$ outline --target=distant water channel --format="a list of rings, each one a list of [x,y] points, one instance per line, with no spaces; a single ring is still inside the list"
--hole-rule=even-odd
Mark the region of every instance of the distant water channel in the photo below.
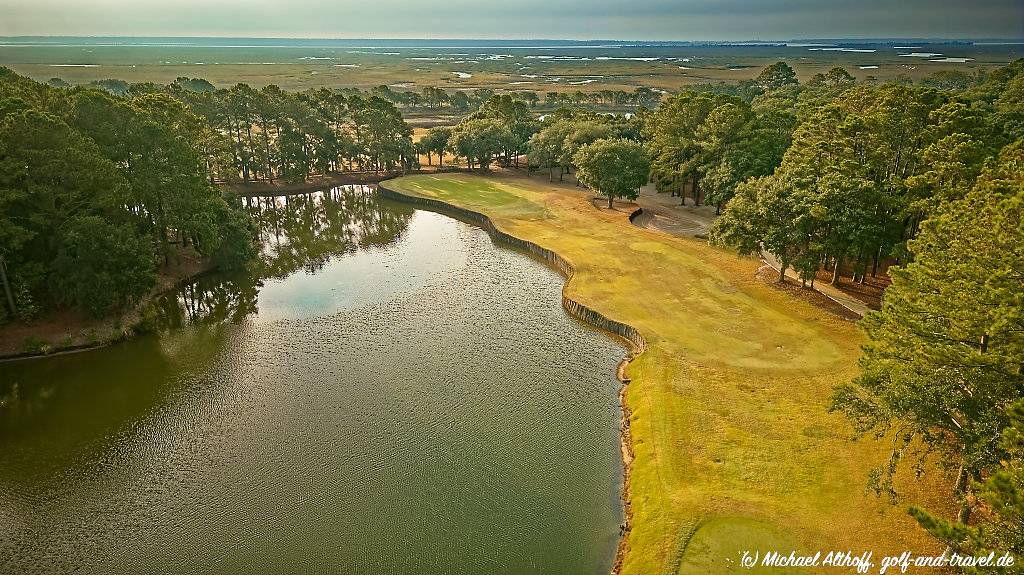
[[[616,363],[624,351],[617,343],[569,318],[560,306],[561,277],[525,255],[494,245],[483,231],[441,215],[389,202],[362,187],[344,187],[321,193],[255,200],[249,206],[261,223],[265,249],[251,274],[207,276],[168,295],[153,310],[157,332],[105,349],[38,360],[0,363],[0,573],[177,574],[602,574],[610,570],[622,519]]]

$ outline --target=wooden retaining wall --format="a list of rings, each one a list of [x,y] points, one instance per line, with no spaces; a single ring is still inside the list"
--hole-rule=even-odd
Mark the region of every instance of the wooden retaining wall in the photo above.
[[[415,205],[451,216],[484,229],[492,238],[529,254],[544,261],[557,270],[567,279],[566,284],[571,279],[575,271],[571,263],[559,254],[532,242],[518,238],[496,228],[490,218],[480,213],[446,203],[440,200],[408,195],[387,188],[385,183],[380,183],[377,190],[382,197]],[[645,350],[647,346],[645,338],[633,327],[612,319],[566,296],[563,289],[562,304],[569,314],[587,323],[626,339],[632,345],[633,353],[638,354]]]
[[[562,292],[562,306],[571,316],[622,338],[630,344],[631,352],[619,362],[616,376],[623,385],[619,391],[622,418],[620,424],[620,448],[624,466],[622,497],[625,521],[620,527],[621,535],[610,575],[620,574],[625,556],[629,550],[629,536],[633,523],[633,516],[630,492],[630,479],[632,463],[634,458],[630,426],[631,412],[626,402],[625,393],[630,380],[626,372],[627,365],[648,347],[646,340],[634,327],[612,319],[568,297],[565,292],[575,270],[570,262],[560,255],[535,243],[513,236],[496,228],[491,219],[483,214],[453,205],[440,200],[404,194],[388,188],[386,182],[378,183],[378,193],[385,198],[410,204],[447,215],[482,228],[494,239],[542,260],[560,272],[566,279]],[[643,212],[638,209],[629,216],[631,221]]]

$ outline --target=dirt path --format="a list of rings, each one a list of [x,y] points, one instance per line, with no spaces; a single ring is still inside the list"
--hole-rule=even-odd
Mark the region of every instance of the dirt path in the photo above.
[[[831,285],[826,283],[815,282],[814,289],[823,295],[861,317],[862,317],[869,311],[869,307],[861,301],[845,293]],[[778,271],[781,265],[775,256],[767,252],[762,252],[760,258],[769,266]],[[786,277],[800,282],[800,276],[796,271],[790,268],[786,272]]]
[[[639,226],[662,231],[678,236],[691,237],[705,235],[716,216],[714,206],[703,206],[697,207],[690,204],[685,206],[681,205],[681,198],[663,193],[657,193],[651,184],[641,189],[641,193],[635,202],[643,209],[643,213],[633,221]]]

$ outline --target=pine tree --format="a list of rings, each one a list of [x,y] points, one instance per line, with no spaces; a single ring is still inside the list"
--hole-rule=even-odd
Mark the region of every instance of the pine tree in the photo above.
[[[994,552],[999,556],[1009,552],[1015,559],[1014,566],[999,573],[1024,574],[1024,478],[1024,401],[1017,401],[1008,412],[1011,425],[1003,431],[1001,446],[1009,456],[985,482],[974,485],[978,491],[978,498],[984,505],[983,513],[973,525],[950,521],[934,516],[922,509],[914,507],[909,511],[927,531],[959,553],[980,556]],[[982,570],[969,570],[980,574]]]
[[[895,435],[892,460],[876,474],[875,488],[892,492],[891,478],[906,449],[918,442],[959,469],[956,490],[962,504],[957,520],[966,522],[971,512],[970,483],[996,467],[1006,454],[999,441],[1000,431],[1008,425],[1007,407],[1024,394],[1024,140],[1005,147],[997,161],[989,164],[965,198],[947,203],[936,216],[924,222],[920,236],[908,244],[915,260],[893,274],[881,312],[869,314],[862,323],[871,341],[864,348],[860,375],[854,382],[837,387],[832,408],[846,412],[860,431]]]

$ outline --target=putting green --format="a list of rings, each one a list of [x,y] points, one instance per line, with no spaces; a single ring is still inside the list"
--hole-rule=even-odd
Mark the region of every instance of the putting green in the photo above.
[[[706,573],[743,572],[753,575],[788,575],[800,572],[799,568],[791,568],[756,565],[748,568],[741,563],[742,553],[747,552],[754,558],[763,557],[765,553],[775,550],[796,548],[797,544],[790,538],[760,521],[744,518],[720,517],[708,521],[701,525],[689,540],[678,571],[680,575],[701,575]]]
[[[585,191],[515,174],[442,174],[407,176],[384,184],[396,192],[436,199],[488,215],[499,229],[557,252],[572,263],[577,272],[564,290],[568,297],[641,331],[649,348],[628,366],[631,381],[626,392],[634,454],[630,483],[633,520],[621,573],[637,574],[741,572],[736,563],[742,550],[766,549],[787,553],[837,550],[880,554],[935,551],[936,547],[905,512],[906,503],[895,505],[864,491],[869,471],[887,458],[887,442],[867,439],[851,443],[851,428],[842,416],[826,412],[832,385],[854,376],[861,337],[854,325],[762,283],[755,275],[759,262],[689,239],[631,226],[625,212],[596,209]],[[933,477],[921,482],[900,481],[905,500],[944,510],[945,477]]]

